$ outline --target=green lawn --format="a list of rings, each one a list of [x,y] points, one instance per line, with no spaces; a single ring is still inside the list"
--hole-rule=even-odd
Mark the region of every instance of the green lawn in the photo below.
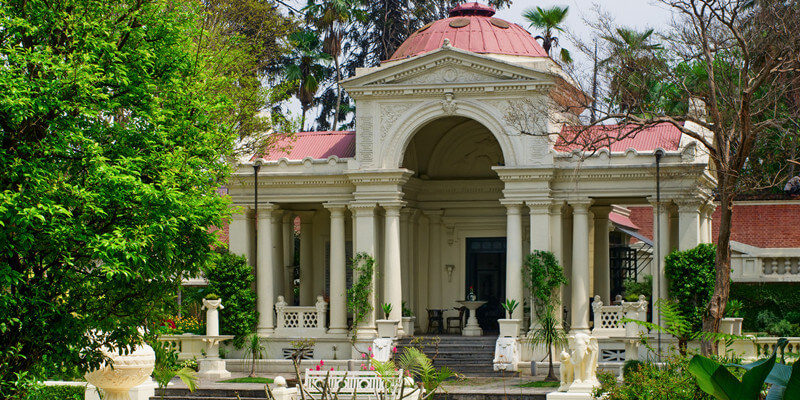
[[[268,384],[273,383],[273,379],[260,377],[242,377],[240,378],[236,378],[220,381],[218,383],[255,383]]]
[[[530,388],[551,387],[558,387],[560,384],[560,382],[535,381],[530,382],[518,385],[520,387]]]

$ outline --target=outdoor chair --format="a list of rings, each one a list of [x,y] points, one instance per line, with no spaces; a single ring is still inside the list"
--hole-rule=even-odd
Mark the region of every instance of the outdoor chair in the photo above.
[[[444,325],[443,316],[443,310],[437,309],[427,309],[428,314],[428,318],[427,333],[434,333],[434,325],[438,333],[442,333]]]
[[[463,330],[463,324],[465,312],[467,307],[464,306],[460,307],[454,307],[459,313],[457,317],[449,317],[446,319],[447,323],[447,327],[446,328],[448,333],[450,333],[451,329],[458,329],[460,334]]]

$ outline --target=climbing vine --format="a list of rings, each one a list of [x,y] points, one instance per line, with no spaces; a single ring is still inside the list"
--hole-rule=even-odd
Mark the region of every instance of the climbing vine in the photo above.
[[[559,301],[553,297],[554,290],[568,283],[563,271],[563,267],[558,262],[554,254],[548,251],[535,250],[527,256],[523,268],[523,272],[525,276],[525,282],[534,299],[534,305],[537,315],[541,317],[544,312],[543,308],[547,305],[551,307]]]
[[[375,260],[372,256],[365,252],[358,252],[351,260],[351,267],[356,274],[357,279],[355,279],[351,288],[347,290],[347,305],[348,311],[353,313],[353,329],[354,335],[359,324],[365,321],[368,314],[373,311],[373,307],[369,300],[370,295],[373,289],[372,284],[374,276]]]

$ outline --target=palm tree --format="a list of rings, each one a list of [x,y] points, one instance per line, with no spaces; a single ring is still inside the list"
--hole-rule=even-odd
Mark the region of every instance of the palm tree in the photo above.
[[[554,6],[545,10],[538,6],[536,9],[528,9],[523,12],[523,17],[530,23],[529,27],[533,27],[544,30],[543,35],[536,36],[535,39],[542,41],[542,46],[549,56],[551,48],[555,46],[559,46],[559,41],[558,37],[554,36],[555,31],[565,32],[561,25],[565,20],[569,6],[562,7]],[[569,50],[562,48],[560,54],[561,60],[568,63],[572,61]]]
[[[341,89],[338,84],[342,79],[339,62],[342,40],[349,22],[354,19],[362,21],[365,14],[361,8],[359,0],[324,0],[318,3],[313,0],[309,0],[305,9],[307,18],[313,22],[315,26],[326,33],[323,42],[323,51],[331,56],[334,62],[336,78],[336,100],[331,128],[336,131],[336,125],[339,119],[341,99]]]
[[[545,304],[539,310],[533,311],[538,314],[539,324],[532,333],[531,340],[531,345],[545,347],[547,352],[549,367],[548,374],[544,381],[558,381],[559,379],[555,374],[553,364],[553,350],[556,348],[566,348],[567,344],[567,338],[565,333],[555,316],[555,312],[553,304]]]
[[[288,40],[292,48],[291,60],[286,67],[285,74],[287,80],[300,82],[295,95],[300,102],[302,107],[301,130],[305,130],[305,119],[307,110],[313,105],[316,93],[319,87],[319,82],[323,80],[327,73],[327,64],[332,56],[322,51],[322,42],[314,32],[306,30],[295,32],[289,35]]]
[[[655,52],[664,48],[659,44],[650,41],[655,30],[649,29],[642,31],[623,27],[616,30],[616,35],[606,35],[601,37],[611,45],[611,52],[609,57],[601,61],[601,65],[609,69],[612,74],[610,85],[611,94],[623,112],[638,111],[648,103],[658,97],[660,80],[655,73],[662,69],[666,64]]]

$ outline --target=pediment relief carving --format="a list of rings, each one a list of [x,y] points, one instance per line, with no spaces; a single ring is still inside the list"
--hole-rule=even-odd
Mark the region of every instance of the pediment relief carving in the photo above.
[[[539,81],[536,78],[485,65],[449,57],[429,62],[419,66],[401,71],[381,79],[370,82],[365,85],[389,85],[448,84],[490,82],[519,80],[526,81]]]

